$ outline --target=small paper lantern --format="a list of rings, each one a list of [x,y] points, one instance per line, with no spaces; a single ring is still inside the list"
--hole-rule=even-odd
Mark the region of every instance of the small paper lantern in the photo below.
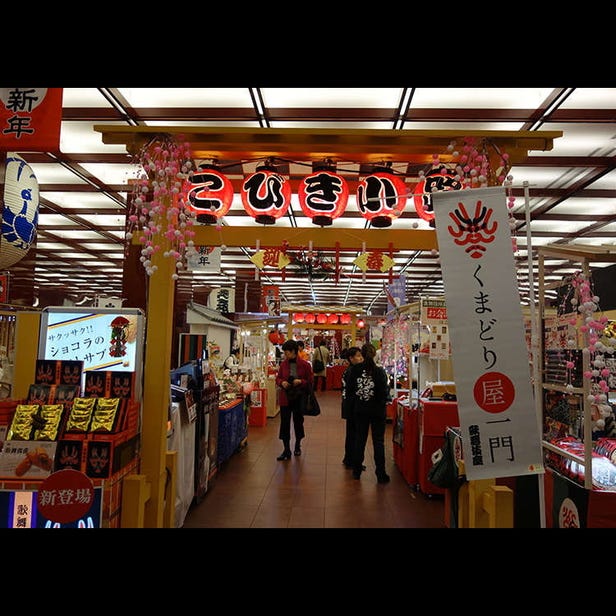
[[[278,344],[283,344],[285,341],[285,336],[278,330],[274,330],[268,334],[268,338],[271,343],[275,345]]]
[[[430,226],[435,226],[433,209],[431,197],[432,192],[444,190],[458,190],[462,189],[462,183],[456,179],[455,173],[448,171],[443,172],[443,169],[434,169],[424,176],[425,179],[419,182],[415,187],[413,201],[417,214],[424,220],[430,223]]]
[[[7,152],[5,162],[4,193],[0,196],[3,202],[1,231],[0,242],[0,270],[8,268],[22,259],[27,253],[36,239],[39,207],[39,186],[35,175],[32,169],[25,160],[15,153]]]
[[[359,319],[358,321],[357,319],[356,325],[358,329],[363,329],[365,325],[365,323],[363,319]]]
[[[397,218],[402,214],[406,204],[406,196],[407,188],[404,182],[400,177],[395,175],[387,167],[377,167],[372,174],[367,176],[359,182],[357,190],[357,205],[363,217],[370,222],[373,227],[387,227],[392,225],[392,219]]]
[[[319,313],[316,318],[317,323],[322,324],[328,323],[327,322],[327,315],[323,313]]]
[[[268,225],[275,224],[276,220],[286,214],[291,200],[291,186],[289,181],[276,171],[274,167],[267,165],[261,165],[244,182],[241,189],[241,197],[244,208],[249,215],[254,218],[257,223]]]
[[[339,319],[338,315],[336,314],[330,314],[327,318],[327,323],[332,324],[337,324]]]
[[[313,224],[321,226],[328,226],[346,210],[349,192],[347,181],[341,176],[336,174],[332,166],[325,164],[321,165],[314,165],[314,172],[306,177],[300,182],[298,190],[298,198],[301,208],[305,215],[312,219]]]
[[[351,320],[351,315],[347,313],[345,313],[340,316],[340,320],[341,324],[350,324],[352,319]]]
[[[305,316],[305,322],[309,324],[313,324],[315,322],[316,318],[314,313],[307,313]]]
[[[221,218],[227,214],[231,207],[234,194],[233,186],[230,180],[213,165],[204,164],[200,166],[200,170],[193,174],[188,193],[188,209],[195,212],[197,222],[208,224],[214,224]]]
[[[303,323],[305,319],[305,317],[303,313],[294,313],[294,317],[293,318],[295,322],[299,323]]]

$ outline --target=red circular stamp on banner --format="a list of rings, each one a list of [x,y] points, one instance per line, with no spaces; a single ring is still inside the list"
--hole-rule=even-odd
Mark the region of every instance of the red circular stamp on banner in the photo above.
[[[515,388],[513,382],[505,374],[498,372],[488,372],[480,377],[475,383],[473,390],[474,399],[478,406],[483,410],[490,413],[500,413],[506,411],[512,404],[515,398]]]
[[[94,487],[92,482],[84,473],[71,469],[63,469],[52,474],[44,480],[38,491],[37,504],[39,512],[46,518],[53,522],[66,523],[76,521],[85,515],[90,509],[94,500]]]

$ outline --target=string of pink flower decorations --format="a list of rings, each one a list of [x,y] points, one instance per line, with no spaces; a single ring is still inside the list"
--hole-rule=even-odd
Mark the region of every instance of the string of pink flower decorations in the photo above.
[[[583,372],[583,377],[590,382],[590,393],[588,397],[589,404],[596,406],[600,417],[595,423],[597,429],[603,429],[604,419],[612,413],[612,408],[608,400],[608,396],[610,389],[610,380],[614,379],[615,373],[606,360],[606,355],[613,355],[616,349],[616,337],[614,337],[614,323],[609,321],[608,317],[602,314],[595,319],[595,313],[600,310],[599,305],[600,298],[594,295],[591,282],[582,271],[574,272],[570,283],[571,287],[570,299],[571,305],[580,314],[582,321],[579,330],[587,335],[588,345],[582,349],[582,354],[589,358],[589,369]],[[568,373],[575,367],[573,361],[567,361],[566,366]],[[571,347],[575,347],[577,342],[573,339],[569,339],[567,344]],[[577,317],[571,317],[569,323],[574,326],[577,324]],[[573,386],[568,382],[566,390],[572,390]]]
[[[128,217],[129,225],[126,237],[129,241],[137,229],[141,232],[140,241],[143,245],[140,260],[148,276],[152,276],[158,267],[152,263],[152,256],[162,250],[161,237],[166,239],[164,257],[174,259],[176,271],[171,276],[176,281],[179,277],[178,271],[184,269],[188,258],[195,252],[194,245],[195,233],[193,229],[196,221],[195,214],[187,207],[188,201],[187,194],[193,166],[190,144],[185,142],[178,142],[167,135],[158,135],[142,147],[131,161],[141,169],[133,187],[131,209]]]

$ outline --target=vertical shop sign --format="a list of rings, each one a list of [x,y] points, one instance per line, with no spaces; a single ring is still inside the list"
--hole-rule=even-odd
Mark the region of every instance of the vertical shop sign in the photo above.
[[[261,289],[261,312],[267,313],[271,316],[280,316],[281,309],[280,296],[280,290],[278,286],[274,285],[263,285]]]
[[[47,151],[54,152],[59,151],[62,110],[62,88],[0,88],[0,151]]]
[[[0,303],[8,303],[9,299],[9,275],[5,273],[6,274],[0,274]]]
[[[438,192],[432,196],[447,305],[456,307],[448,313],[448,321],[466,474],[469,480],[543,473],[541,441],[533,397],[521,308],[507,215],[505,190],[501,186],[464,191]]]
[[[384,290],[387,298],[387,312],[389,312],[396,308],[406,304],[406,276],[401,275],[390,284],[383,283]],[[393,319],[395,315],[389,315],[389,320]]]

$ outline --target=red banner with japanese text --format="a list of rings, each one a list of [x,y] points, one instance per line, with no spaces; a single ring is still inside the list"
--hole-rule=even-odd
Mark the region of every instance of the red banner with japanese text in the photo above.
[[[432,194],[437,236],[447,305],[456,308],[447,312],[466,477],[471,480],[544,473],[541,438],[533,394],[524,327],[508,218],[505,189],[501,186],[460,191],[440,191]]]
[[[62,88],[0,88],[0,151],[35,152],[58,152],[60,145],[60,133],[62,114]]]
[[[280,316],[281,309],[280,304],[280,290],[278,286],[274,285],[262,285],[261,290],[261,312],[267,313],[271,316]]]

